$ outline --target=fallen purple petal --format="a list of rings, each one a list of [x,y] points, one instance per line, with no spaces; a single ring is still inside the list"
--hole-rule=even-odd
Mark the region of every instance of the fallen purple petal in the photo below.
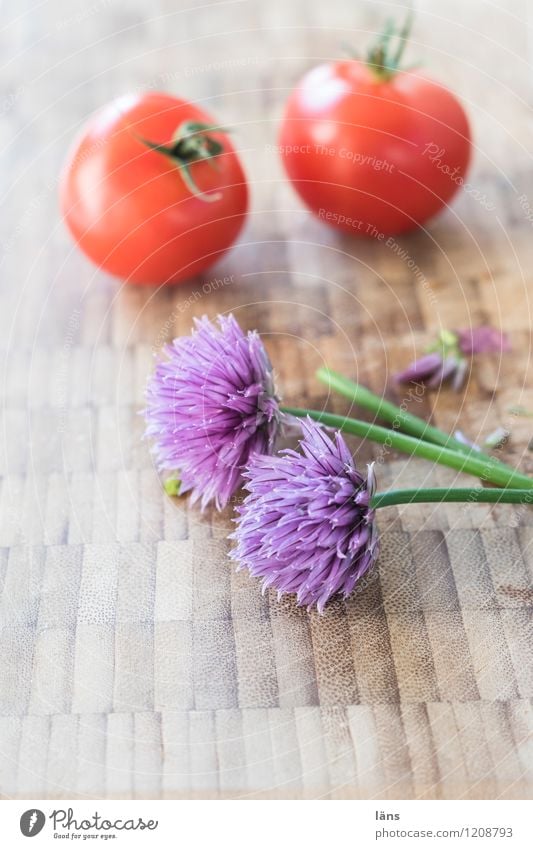
[[[443,361],[440,354],[434,352],[425,355],[411,363],[407,368],[399,372],[394,376],[397,382],[405,383],[417,381],[425,381],[431,378],[442,369]]]
[[[440,368],[434,373],[428,381],[428,386],[431,388],[438,388],[441,384],[454,376],[455,373],[459,364],[457,360],[451,356],[442,361]]]
[[[507,335],[498,329],[488,326],[482,326],[475,328],[469,328],[458,331],[459,348],[464,355],[469,356],[482,353],[500,353],[507,352],[511,350],[510,342]]]
[[[457,441],[466,446],[471,448],[476,451],[481,451],[481,447],[467,437],[462,431],[456,430],[454,433],[454,437]]]
[[[457,364],[454,372],[452,376],[452,387],[454,391],[458,392],[463,386],[469,371],[469,361],[465,359],[461,359]]]

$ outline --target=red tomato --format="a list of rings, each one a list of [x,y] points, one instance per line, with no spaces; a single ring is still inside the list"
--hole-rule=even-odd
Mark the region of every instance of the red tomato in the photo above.
[[[81,248],[97,265],[131,283],[175,283],[197,274],[216,262],[235,240],[242,226],[247,208],[247,185],[238,157],[227,135],[211,129],[217,123],[202,110],[183,100],[162,93],[143,93],[126,96],[111,103],[91,119],[73,149],[62,174],[60,193],[62,210],[68,227]]]
[[[382,78],[363,61],[349,60],[318,66],[305,76],[289,98],[279,137],[280,151],[287,172],[295,188],[308,207],[325,222],[360,236],[374,236],[402,233],[420,226],[449,202],[463,182],[470,156],[470,135],[468,121],[462,106],[449,90],[415,73],[398,70],[389,78]]]

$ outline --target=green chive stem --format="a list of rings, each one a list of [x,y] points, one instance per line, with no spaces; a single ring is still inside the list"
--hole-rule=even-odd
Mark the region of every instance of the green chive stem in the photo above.
[[[476,452],[466,454],[410,436],[400,432],[347,417],[320,411],[288,407],[281,407],[283,412],[296,417],[309,417],[323,424],[387,446],[393,449],[411,456],[417,456],[474,476],[485,482],[494,484],[500,487],[513,488],[533,489],[533,479],[490,458],[479,457]]]
[[[405,410],[361,385],[326,367],[318,369],[316,374],[318,379],[356,404],[374,414],[403,432],[435,444],[443,446],[470,456],[474,454],[479,458],[511,468],[500,460],[483,452],[475,450],[421,418]]]
[[[437,488],[393,490],[381,493],[376,493],[371,500],[371,507],[378,508],[401,504],[445,502],[496,503],[508,503],[533,505],[533,489],[488,489],[480,487],[474,488]]]

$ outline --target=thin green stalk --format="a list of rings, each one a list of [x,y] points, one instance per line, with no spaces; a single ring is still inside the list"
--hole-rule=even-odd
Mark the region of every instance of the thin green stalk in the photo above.
[[[317,377],[332,389],[338,392],[364,409],[369,411],[398,429],[413,436],[460,452],[467,455],[471,455],[475,452],[478,457],[511,468],[500,460],[483,452],[475,450],[421,418],[405,410],[361,385],[356,383],[332,370],[324,367],[317,371]]]
[[[298,417],[309,417],[326,425],[388,446],[400,452],[426,459],[474,476],[484,481],[501,487],[533,489],[533,479],[495,461],[491,458],[486,459],[478,456],[476,451],[468,455],[389,429],[347,417],[320,411],[287,407],[282,407],[283,412]]]
[[[371,507],[378,508],[401,504],[445,502],[496,503],[533,504],[533,491],[529,489],[488,489],[478,487],[474,488],[455,488],[451,489],[441,488],[393,490],[383,493],[376,493],[371,500]]]

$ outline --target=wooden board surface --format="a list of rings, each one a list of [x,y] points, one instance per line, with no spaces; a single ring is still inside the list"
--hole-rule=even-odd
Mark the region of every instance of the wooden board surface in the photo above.
[[[476,147],[471,186],[427,231],[398,240],[398,249],[352,240],[325,228],[303,209],[284,180],[273,146],[286,92],[304,70],[338,54],[341,41],[361,46],[380,27],[391,3],[231,0],[202,6],[181,2],[26,2],[5,9],[0,38],[2,71],[2,256],[0,327],[2,370],[2,432],[0,510],[1,629],[0,634],[0,793],[6,797],[194,797],[507,798],[531,796],[531,629],[533,550],[533,514],[510,507],[434,506],[385,510],[379,518],[384,550],[369,585],[345,603],[335,602],[323,618],[259,594],[257,585],[232,569],[227,557],[230,514],[203,514],[163,495],[142,431],[143,388],[156,351],[164,341],[189,330],[193,316],[233,310],[243,325],[263,332],[286,401],[347,410],[342,401],[326,397],[313,372],[324,361],[382,392],[395,366],[405,364],[438,328],[490,322],[512,335],[513,355],[480,361],[464,395],[427,395],[414,410],[478,439],[500,424],[513,432],[507,458],[533,472],[527,449],[532,420],[508,412],[513,405],[533,406],[530,338],[533,231],[525,203],[533,204],[532,94],[525,1],[420,2],[411,55],[460,93],[471,115]],[[90,266],[72,247],[57,212],[57,175],[66,147],[89,113],[114,96],[141,87],[164,88],[201,102],[234,130],[252,187],[252,211],[238,247],[203,278],[173,290],[125,289]],[[455,475],[351,442],[363,462],[377,456],[381,486],[454,483]],[[478,202],[481,191],[495,207],[489,212]]]

